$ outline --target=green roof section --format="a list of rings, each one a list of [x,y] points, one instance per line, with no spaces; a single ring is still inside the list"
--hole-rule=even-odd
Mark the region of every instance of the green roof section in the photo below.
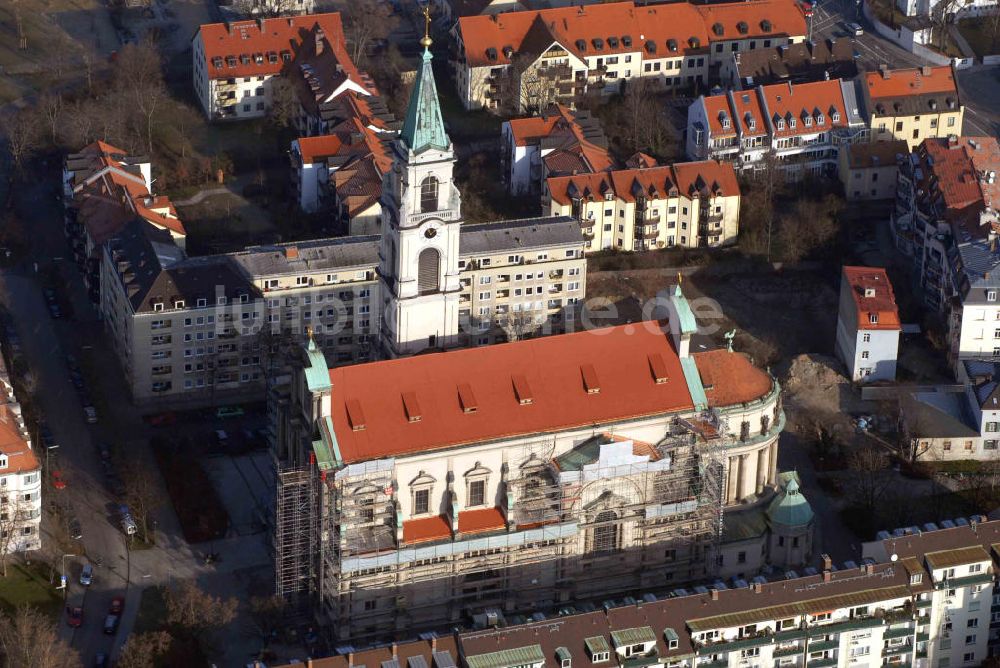
[[[679,283],[675,287],[674,293],[670,298],[674,305],[679,318],[678,324],[682,334],[693,334],[697,332],[697,323],[688,301],[682,291]]]
[[[332,470],[334,467],[334,462],[331,450],[327,447],[322,438],[312,441],[312,446],[318,468],[322,471]]]
[[[669,626],[664,629],[664,638],[668,643],[675,642],[679,641],[679,637],[675,630]]]
[[[466,657],[466,662],[470,668],[507,668],[545,663],[545,657],[540,645],[536,644],[524,647]]]
[[[327,447],[331,456],[330,460],[335,467],[340,467],[344,461],[340,450],[331,416],[324,416],[325,431],[329,441],[329,445],[324,442],[324,446]],[[319,469],[325,470],[321,464]]]
[[[306,360],[308,365],[304,370],[306,380],[308,389],[313,392],[328,390],[332,387],[330,379],[329,371],[324,354],[315,343],[310,332],[309,340],[306,349]]]
[[[695,410],[705,410],[708,406],[708,402],[703,383],[694,358],[690,357],[682,357],[680,360],[686,383],[694,405]]]
[[[424,48],[421,65],[409,101],[400,137],[408,148],[415,153],[431,148],[447,150],[451,143],[445,130],[434,78],[433,68],[431,64],[432,56],[428,48]]]
[[[812,521],[814,514],[809,503],[800,492],[797,480],[793,476],[785,485],[783,492],[773,500],[767,511],[768,516],[772,523],[780,524],[784,526],[795,527],[806,526]]]
[[[643,643],[656,643],[656,634],[650,626],[645,626],[613,631],[611,632],[612,641],[616,648]]]
[[[594,636],[585,638],[585,646],[592,657],[595,653],[610,652],[610,648],[605,637],[603,636]]]

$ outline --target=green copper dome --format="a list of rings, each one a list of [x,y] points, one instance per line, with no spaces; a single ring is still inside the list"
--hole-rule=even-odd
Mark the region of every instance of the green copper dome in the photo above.
[[[415,153],[431,148],[447,151],[450,142],[445,130],[431,63],[432,55],[426,47],[422,57],[422,64],[417,76],[409,102],[401,134],[401,138],[407,147]]]
[[[307,385],[310,391],[320,391],[328,389],[331,387],[329,372],[324,353],[317,346],[310,332],[306,350],[308,367],[304,369]]]
[[[782,493],[773,500],[767,511],[768,517],[772,523],[790,527],[806,526],[812,521],[814,514],[809,503],[799,491],[799,485],[793,477],[787,483]]]

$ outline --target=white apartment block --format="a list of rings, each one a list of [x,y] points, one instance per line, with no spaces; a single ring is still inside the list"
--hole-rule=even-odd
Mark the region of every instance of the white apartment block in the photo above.
[[[347,56],[340,13],[334,12],[283,18],[270,18],[201,25],[192,40],[193,83],[196,95],[209,120],[241,120],[266,116],[272,104],[272,80],[278,76],[294,75],[307,88],[322,98],[312,101],[326,103],[348,90],[369,96],[369,84]]]
[[[31,438],[4,362],[0,358],[0,552],[7,555],[41,549],[42,468],[38,457],[32,446]]]
[[[895,376],[901,326],[892,286],[884,268],[846,266],[842,268],[836,340],[836,354],[846,366],[849,378],[854,382],[895,381]]]
[[[632,1],[460,17],[454,29],[458,48],[452,64],[458,93],[466,108],[516,112],[537,111],[555,103],[572,104],[577,97],[594,90],[606,95],[623,92],[623,83],[640,77],[659,90],[699,88],[708,85],[711,70],[736,52],[805,41],[806,25],[801,5],[787,0],[767,0],[753,3],[725,3],[700,6],[686,3],[636,6]]]
[[[927,139],[899,166],[896,203],[891,222],[898,249],[913,258],[913,269],[921,283],[925,303],[945,314],[948,326],[948,354],[958,373],[961,359],[1000,358],[1000,281],[997,233],[999,225],[995,204],[1000,198],[1000,184],[995,176],[1000,166],[1000,147],[994,137],[954,137]]]
[[[831,80],[797,84],[789,82],[699,98],[689,107],[686,152],[691,160],[713,159],[732,162],[737,170],[765,168],[772,157],[776,166],[788,179],[835,174],[838,166],[840,146],[867,138],[864,118],[859,111],[854,82]]]
[[[607,172],[547,178],[542,209],[552,215],[570,216],[579,222],[585,238],[587,252],[611,249],[634,251],[679,247],[689,248],[722,246],[735,242],[738,234],[740,193],[733,165],[710,160],[644,168],[613,170]]]

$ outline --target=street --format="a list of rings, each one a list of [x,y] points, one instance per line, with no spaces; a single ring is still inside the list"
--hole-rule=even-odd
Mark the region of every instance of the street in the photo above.
[[[853,37],[857,51],[860,55],[859,64],[865,70],[877,70],[880,65],[887,65],[891,68],[912,68],[927,64],[918,56],[909,52],[874,32],[861,14],[860,7],[854,0],[828,0],[817,3],[811,22],[811,37],[812,41],[852,38],[844,24],[853,22],[862,25],[865,30],[864,34]],[[1000,114],[993,110],[1000,109],[1000,82],[998,78],[1000,67],[977,64],[967,69],[959,70],[958,79],[963,104],[966,108],[963,131],[963,135],[997,136],[1000,129]]]
[[[147,459],[155,472],[147,440],[154,429],[144,423],[127,396],[116,360],[68,253],[62,231],[62,207],[56,196],[58,178],[51,166],[43,177],[31,179],[16,199],[17,214],[32,222],[31,257],[0,275],[0,292],[20,334],[25,362],[35,379],[35,396],[60,448],[53,451],[52,468],[59,467],[67,482],[67,489],[43,488],[43,503],[47,508],[52,500],[69,509],[81,522],[82,540],[74,541],[76,548],[50,556],[58,569],[65,565],[68,587],[64,593],[66,605],[83,607],[84,621],[79,630],[68,626],[64,610],[59,621],[59,631],[89,664],[97,652],[114,656],[133,627],[140,606],[141,590],[152,585],[169,585],[176,580],[193,579],[209,593],[245,599],[249,572],[268,582],[270,563],[265,540],[266,534],[259,530],[193,547],[186,542],[159,475],[155,476],[164,502],[154,511],[156,545],[148,549],[130,550],[116,511],[117,502],[105,488],[96,442],[115,442],[126,448],[127,456]],[[101,370],[96,387],[87,388],[103,408],[96,425],[86,425],[78,396],[70,382],[65,355],[88,360]],[[54,320],[49,316],[33,264],[49,261],[57,263],[64,279],[61,289],[72,306],[73,317]],[[224,665],[245,660],[254,648],[238,625],[225,631]],[[124,615],[114,637],[103,634],[103,621],[115,596],[125,597]],[[50,513],[43,514],[43,543],[54,552],[57,543]],[[87,588],[78,583],[81,570],[87,562],[94,564],[94,582]],[[203,556],[210,550],[220,554],[219,562],[206,566]],[[241,496],[238,487],[232,494],[235,504],[248,497],[245,486]]]

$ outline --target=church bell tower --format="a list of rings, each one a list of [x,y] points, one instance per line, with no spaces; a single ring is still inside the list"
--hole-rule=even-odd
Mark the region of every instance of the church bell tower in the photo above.
[[[460,289],[458,265],[461,218],[460,194],[453,181],[455,157],[452,144],[445,130],[433,75],[429,31],[429,10],[424,8],[426,31],[421,43],[424,47],[421,64],[409,102],[401,134],[393,145],[394,161],[383,182],[380,256],[379,270],[383,318],[379,334],[381,355],[388,358],[411,355],[428,350],[445,349],[456,345],[459,332],[459,299]]]

